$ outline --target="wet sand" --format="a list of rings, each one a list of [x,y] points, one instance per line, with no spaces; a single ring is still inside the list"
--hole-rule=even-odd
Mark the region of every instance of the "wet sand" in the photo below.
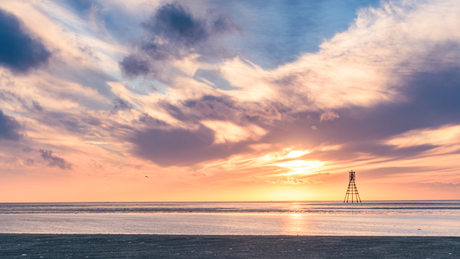
[[[460,258],[460,237],[381,237],[375,236],[363,237],[353,236],[349,237],[339,236],[228,236],[178,235],[106,235],[32,234],[0,234],[0,258],[425,258]]]

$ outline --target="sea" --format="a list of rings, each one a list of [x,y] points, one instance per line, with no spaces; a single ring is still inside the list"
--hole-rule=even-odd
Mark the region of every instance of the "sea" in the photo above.
[[[261,202],[115,202],[93,203],[0,203],[0,233],[35,233],[58,234],[163,234],[186,235],[307,235],[356,236],[460,236],[460,200],[445,200],[441,201],[367,201],[360,203],[347,203],[330,201]]]

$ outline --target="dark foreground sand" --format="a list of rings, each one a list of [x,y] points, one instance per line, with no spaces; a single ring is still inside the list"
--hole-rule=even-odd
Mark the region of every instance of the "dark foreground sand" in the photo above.
[[[60,234],[56,235],[44,234],[0,234],[0,258],[162,258],[373,258],[460,258],[460,237],[348,237],[326,236],[197,236],[175,235],[76,235]]]

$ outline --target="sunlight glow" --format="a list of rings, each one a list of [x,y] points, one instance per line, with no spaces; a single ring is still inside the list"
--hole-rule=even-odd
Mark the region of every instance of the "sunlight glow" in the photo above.
[[[309,153],[310,152],[306,150],[302,151],[298,150],[300,151],[292,150],[294,151],[288,152],[290,153],[285,156],[287,158],[296,158]]]
[[[275,152],[268,154],[263,157],[265,161],[269,161],[280,160],[288,158],[296,158],[304,155],[310,153],[308,150],[294,150],[291,148],[286,148],[279,152]]]
[[[325,162],[315,161],[299,160],[296,160],[292,161],[277,163],[273,164],[280,167],[282,167],[287,168],[291,170],[289,173],[285,173],[282,175],[291,175],[306,174],[310,174],[309,170],[322,166],[326,163]]]

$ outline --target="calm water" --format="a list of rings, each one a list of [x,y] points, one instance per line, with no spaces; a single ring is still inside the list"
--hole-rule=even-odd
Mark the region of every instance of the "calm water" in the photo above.
[[[338,202],[186,202],[160,203],[34,203],[0,204],[0,233],[75,233],[150,234],[184,234],[217,235],[235,234],[248,235],[381,235],[418,236],[460,236],[460,201],[380,201],[349,204]]]

